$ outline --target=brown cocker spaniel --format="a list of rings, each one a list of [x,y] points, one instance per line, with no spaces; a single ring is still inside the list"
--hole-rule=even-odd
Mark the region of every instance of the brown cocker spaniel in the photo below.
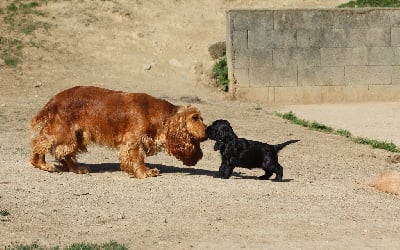
[[[78,173],[87,173],[89,169],[76,166],[75,161],[77,153],[86,152],[88,143],[94,143],[111,147],[118,150],[121,163],[119,168],[137,178],[143,178],[159,175],[159,170],[155,168],[151,169],[147,168],[144,163],[144,158],[164,150],[169,154],[174,156],[188,166],[194,166],[203,156],[199,143],[207,139],[205,132],[206,126],[198,109],[188,106],[176,106],[167,101],[142,93],[127,93],[95,87],[84,87],[78,86],[63,91],[53,97],[49,101],[32,120],[31,127],[36,132],[32,140],[32,154],[31,163],[39,169],[54,172],[55,168],[52,164],[46,163],[45,158],[46,153],[50,153],[62,164],[62,170]]]

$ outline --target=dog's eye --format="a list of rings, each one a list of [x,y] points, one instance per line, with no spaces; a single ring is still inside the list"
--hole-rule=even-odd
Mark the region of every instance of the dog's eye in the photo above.
[[[192,120],[196,122],[200,119],[198,115],[194,115],[193,117],[192,115]]]

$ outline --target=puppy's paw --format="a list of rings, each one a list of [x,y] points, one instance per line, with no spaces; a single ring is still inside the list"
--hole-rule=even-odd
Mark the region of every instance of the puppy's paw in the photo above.
[[[217,178],[222,178],[221,174],[219,173],[216,174],[212,177]]]
[[[227,179],[229,179],[230,176],[224,176],[223,174],[217,173],[218,174],[214,175],[214,178]]]

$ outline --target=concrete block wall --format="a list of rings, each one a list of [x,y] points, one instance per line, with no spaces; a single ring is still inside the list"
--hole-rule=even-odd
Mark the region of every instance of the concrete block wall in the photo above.
[[[381,101],[400,101],[400,9],[371,9],[289,9],[267,10],[231,10],[227,12],[227,58],[230,82],[230,94],[238,99],[275,104],[294,104]]]

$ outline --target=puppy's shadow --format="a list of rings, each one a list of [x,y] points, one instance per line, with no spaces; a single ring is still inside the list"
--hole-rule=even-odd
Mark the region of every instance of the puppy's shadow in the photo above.
[[[282,181],[275,181],[273,177],[267,180],[263,180],[259,179],[259,176],[255,175],[243,175],[242,173],[238,172],[234,172],[230,178],[240,179],[247,180],[256,180],[263,181],[280,182],[290,182],[294,180],[295,179],[282,179]]]
[[[295,179],[282,179],[281,181],[277,181],[273,179],[272,179],[269,181],[276,182],[290,182],[294,180]]]

